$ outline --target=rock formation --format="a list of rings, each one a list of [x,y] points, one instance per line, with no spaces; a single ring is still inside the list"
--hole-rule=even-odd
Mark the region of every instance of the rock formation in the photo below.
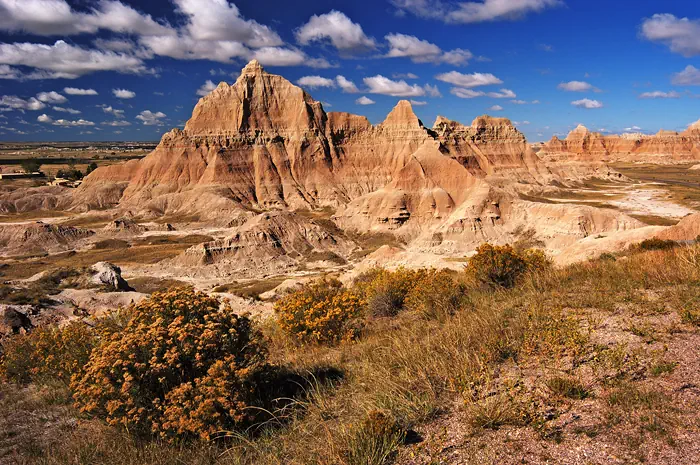
[[[222,83],[208,95],[200,99],[183,130],[175,129],[165,134],[157,148],[144,159],[96,169],[73,194],[72,208],[82,210],[113,207],[121,214],[143,219],[156,217],[191,218],[237,229],[229,238],[191,248],[175,261],[181,265],[232,263],[240,267],[256,266],[272,258],[288,262],[311,252],[347,254],[355,246],[340,233],[292,213],[298,209],[311,210],[326,207],[336,210],[333,220],[342,230],[358,232],[390,232],[419,247],[437,250],[468,250],[480,242],[513,240],[524,227],[538,229],[535,215],[546,215],[538,234],[553,240],[574,240],[600,231],[636,228],[639,223],[618,213],[585,207],[567,208],[524,201],[518,194],[559,179],[533,151],[522,134],[506,118],[477,117],[469,127],[439,116],[432,129],[425,127],[407,101],[400,101],[381,124],[374,126],[363,116],[326,111],[303,90],[282,77],[266,73],[255,59],[245,67],[233,85]]]
[[[689,126],[687,130],[680,132],[661,130],[655,135],[634,134],[612,135],[605,136],[597,132],[592,132],[582,125],[570,132],[566,138],[562,140],[555,136],[548,142],[543,145],[539,155],[547,160],[559,161],[563,160],[596,162],[627,161],[637,162],[641,161],[657,163],[687,162],[700,159],[700,121]]]
[[[37,222],[29,224],[14,224],[0,225],[0,255],[10,256],[15,255],[25,255],[35,253],[57,252],[72,249],[79,242],[95,234],[92,230]]]

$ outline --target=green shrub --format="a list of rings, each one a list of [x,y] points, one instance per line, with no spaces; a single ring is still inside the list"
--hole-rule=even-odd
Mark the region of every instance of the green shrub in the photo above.
[[[62,327],[52,326],[39,327],[25,334],[10,337],[3,344],[3,354],[0,360],[0,375],[9,381],[20,383],[57,381],[68,384],[73,374],[79,374],[89,359],[90,353],[95,344],[94,332],[88,326],[81,322],[72,322]]]
[[[284,297],[276,302],[274,308],[277,315],[278,322],[283,331],[297,341],[307,343],[334,344],[344,340],[350,340],[357,336],[357,328],[353,327],[352,323],[361,317],[364,303],[360,296],[355,292],[345,289],[339,281],[331,279],[324,279],[304,286],[299,290]]]
[[[556,395],[573,399],[577,399],[579,400],[586,399],[590,394],[580,381],[569,377],[564,377],[559,376],[548,379],[546,383],[547,387]]]
[[[438,318],[451,315],[469,303],[467,284],[454,278],[454,273],[446,270],[436,270],[432,269],[424,273],[408,294],[405,301],[406,309],[416,312],[427,318]]]
[[[131,317],[125,325],[113,321],[113,328],[124,327],[119,331],[106,331],[102,342],[92,353],[82,376],[74,378],[72,385],[75,401],[82,411],[102,417],[111,425],[119,425],[134,433],[152,433],[167,439],[192,436],[208,439],[218,432],[241,427],[253,421],[260,410],[251,408],[259,404],[257,388],[259,379],[267,372],[266,358],[267,350],[261,334],[253,326],[249,317],[236,315],[228,306],[221,307],[219,300],[190,289],[177,289],[162,293],[154,293],[150,298],[130,308]]]
[[[393,272],[383,269],[376,269],[360,276],[356,282],[355,287],[363,296],[366,303],[368,316],[375,317],[383,317],[394,316],[404,309],[407,296],[426,274],[428,270],[412,270],[404,268],[399,268]]]
[[[478,248],[476,254],[469,261],[465,270],[468,276],[481,284],[496,287],[510,288],[515,286],[520,278],[527,272],[542,270],[550,266],[550,262],[542,251],[533,249],[528,249],[521,251],[516,251],[511,245],[495,246],[485,243]]]

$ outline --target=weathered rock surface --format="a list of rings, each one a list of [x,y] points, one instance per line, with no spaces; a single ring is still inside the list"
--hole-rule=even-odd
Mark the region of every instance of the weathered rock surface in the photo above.
[[[700,213],[692,214],[685,217],[677,224],[663,231],[656,236],[660,239],[679,241],[692,241],[700,238]]]
[[[52,253],[71,249],[83,240],[95,234],[94,231],[74,227],[38,222],[34,223],[12,224],[0,225],[0,255],[23,255],[35,253]]]
[[[121,269],[117,266],[107,262],[98,262],[91,266],[91,270],[93,274],[91,278],[91,282],[99,286],[106,286],[117,291],[134,291],[128,284],[126,280],[121,277]]]
[[[32,323],[28,315],[32,310],[31,306],[23,305],[12,305],[0,304],[0,338],[1,338],[26,331],[32,328]]]
[[[700,159],[700,120],[682,132],[661,130],[655,135],[634,134],[612,135],[603,135],[597,132],[591,132],[585,126],[580,125],[568,134],[566,138],[562,140],[555,136],[548,142],[544,144],[539,154],[546,160],[559,161],[563,160],[596,161],[622,161],[664,163],[691,161]]]

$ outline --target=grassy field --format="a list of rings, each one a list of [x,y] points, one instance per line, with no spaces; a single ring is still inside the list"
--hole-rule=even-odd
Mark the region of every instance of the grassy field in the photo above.
[[[635,251],[534,275],[510,290],[469,289],[467,303],[455,314],[437,314],[430,318],[408,312],[371,321],[358,341],[337,346],[297,346],[281,336],[273,320],[263,328],[270,341],[271,361],[307,378],[304,391],[266,425],[244,432],[232,433],[222,442],[170,444],[135,438],[124,431],[76,414],[63,387],[0,385],[0,462],[23,464],[309,464],[376,465],[563,463],[698,463],[700,386],[700,245],[660,251]],[[399,436],[366,434],[371,412],[382,412],[406,433]]]

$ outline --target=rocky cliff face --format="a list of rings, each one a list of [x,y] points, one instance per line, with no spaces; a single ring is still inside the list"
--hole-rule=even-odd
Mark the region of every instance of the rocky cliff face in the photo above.
[[[605,136],[599,133],[590,131],[581,125],[569,133],[566,139],[562,140],[555,136],[545,144],[539,154],[543,159],[557,161],[565,160],[580,161],[648,161],[657,163],[690,161],[700,159],[700,120],[689,127],[686,131],[680,132],[661,130],[656,135],[630,134]]]

